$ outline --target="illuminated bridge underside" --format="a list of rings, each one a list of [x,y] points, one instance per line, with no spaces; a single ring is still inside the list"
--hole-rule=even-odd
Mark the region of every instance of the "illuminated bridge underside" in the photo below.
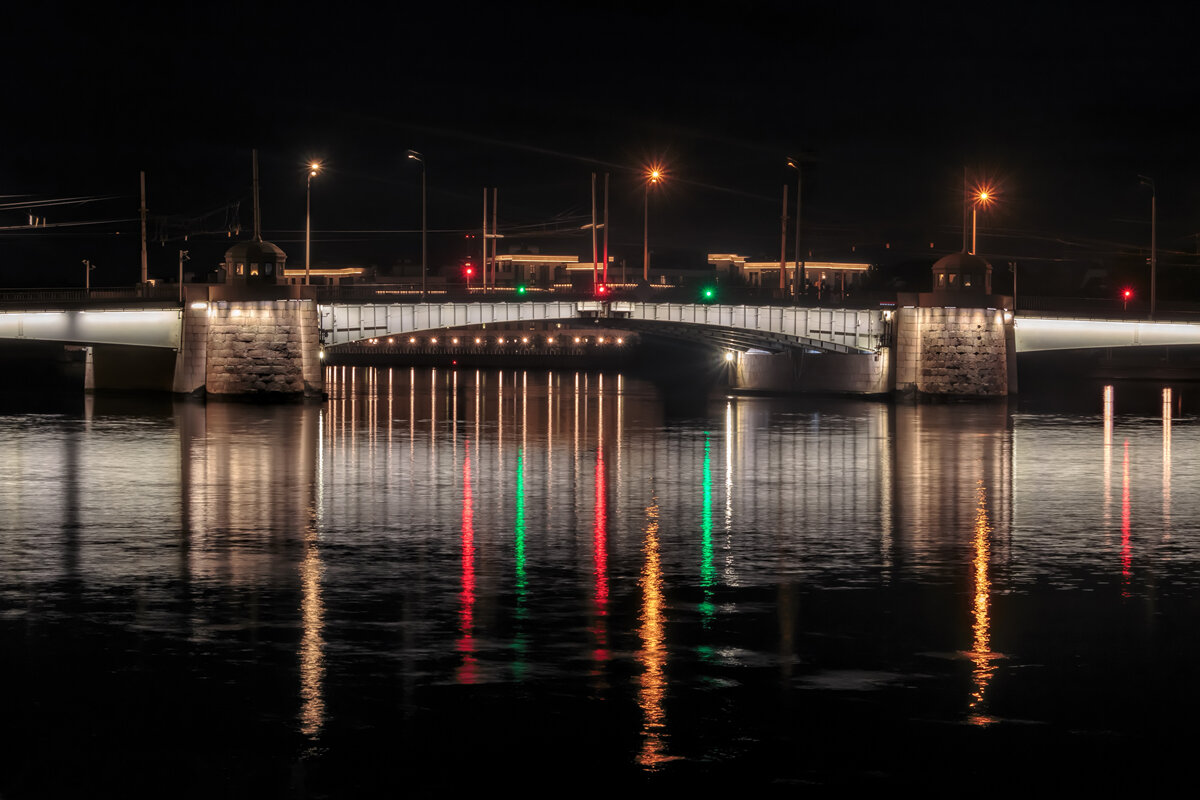
[[[778,351],[786,347],[803,347],[841,353],[867,353],[877,351],[883,342],[884,325],[882,311],[762,306],[636,303],[612,303],[613,316],[627,320],[617,324],[641,331],[714,344],[733,349],[759,348]]]
[[[337,345],[365,339],[443,329],[519,321],[593,320],[602,324],[735,349],[805,347],[833,352],[854,353],[875,352],[881,344],[884,330],[882,315],[879,311],[775,307],[613,302],[525,302],[517,303],[475,303],[359,305],[323,305],[318,308],[326,345]]]
[[[572,319],[581,316],[578,307],[585,304],[573,302],[530,302],[526,303],[484,303],[398,304],[382,305],[350,304],[320,305],[318,309],[320,324],[327,345],[343,344],[365,339],[442,329],[509,322]]]
[[[0,312],[0,339],[30,340],[93,345],[101,344],[141,346],[176,349],[180,347],[182,310],[176,307],[165,309],[110,310],[96,311],[73,310],[38,312]]]
[[[1200,323],[1111,321],[1090,319],[1052,318],[1019,316],[1014,322],[1017,353],[1072,349],[1180,345],[1200,345]]]

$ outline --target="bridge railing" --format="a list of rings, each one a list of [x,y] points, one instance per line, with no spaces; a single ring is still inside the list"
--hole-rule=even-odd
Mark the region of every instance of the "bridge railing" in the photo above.
[[[1026,315],[1042,313],[1050,315],[1136,321],[1149,319],[1149,300],[1137,299],[1126,302],[1116,298],[1029,296],[1018,296],[1014,302],[1017,313]],[[1196,321],[1200,318],[1200,303],[1175,300],[1161,300],[1156,303],[1154,318],[1160,320]]]
[[[894,304],[896,294],[860,293],[843,297],[835,294],[802,296],[798,299],[781,294],[778,288],[718,286],[715,297],[705,298],[696,286],[638,286],[630,284],[609,284],[602,295],[587,288],[527,286],[523,294],[512,286],[486,287],[467,287],[461,284],[430,285],[423,294],[420,284],[405,283],[401,284],[365,284],[311,287],[321,304],[348,303],[394,304],[426,301],[432,303],[585,301],[594,300],[670,303],[695,303],[704,302],[741,305],[846,308],[874,308]]]
[[[89,304],[131,300],[146,301],[178,301],[179,293],[179,284],[138,287],[72,288],[12,288],[0,289],[0,306],[29,306],[43,303],[54,304]]]

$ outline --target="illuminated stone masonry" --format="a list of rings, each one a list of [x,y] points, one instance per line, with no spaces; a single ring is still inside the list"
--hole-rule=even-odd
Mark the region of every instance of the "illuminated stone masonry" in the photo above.
[[[310,300],[265,300],[261,301],[221,301],[210,304],[205,315],[205,389],[208,396],[275,399],[319,397],[323,390],[318,321],[315,301]],[[185,340],[190,338],[185,324]]]
[[[917,321],[919,363],[914,387],[919,395],[979,397],[1005,396],[1009,393],[1007,366],[1007,341],[1003,311],[998,309],[932,307],[911,310]]]

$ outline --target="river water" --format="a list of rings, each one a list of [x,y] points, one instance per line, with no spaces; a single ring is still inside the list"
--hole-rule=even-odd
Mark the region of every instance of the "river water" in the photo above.
[[[329,401],[320,406],[266,406],[92,397],[67,398],[50,412],[10,404],[0,418],[0,627],[4,797],[102,795],[347,797],[515,789],[525,793],[744,788],[790,795],[812,788],[1146,788],[1186,770],[1198,692],[1200,428],[1176,389],[1080,387],[1071,404],[903,405],[840,399],[732,397],[699,389],[669,391],[619,374],[334,368],[328,374]]]

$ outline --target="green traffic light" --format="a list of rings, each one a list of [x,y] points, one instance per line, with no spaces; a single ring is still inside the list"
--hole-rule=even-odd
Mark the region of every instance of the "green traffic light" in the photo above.
[[[702,291],[702,298],[705,300],[713,300],[716,296],[716,292],[714,288],[710,287],[705,287]]]
[[[516,293],[519,295],[526,295],[526,285],[518,285],[516,288]]]

